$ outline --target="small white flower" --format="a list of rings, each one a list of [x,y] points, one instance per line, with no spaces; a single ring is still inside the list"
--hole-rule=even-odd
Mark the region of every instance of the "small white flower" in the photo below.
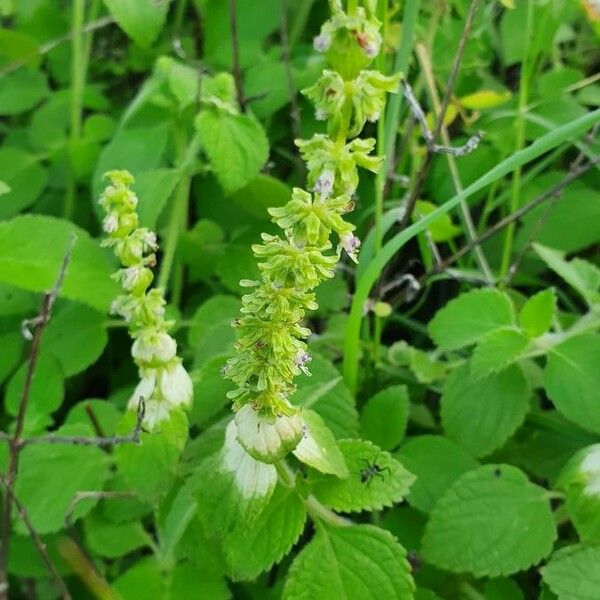
[[[312,358],[307,352],[303,351],[299,351],[296,357],[296,364],[302,372],[306,375],[310,376],[310,373],[306,365],[311,362]]]
[[[347,233],[342,235],[340,239],[340,243],[342,247],[353,261],[357,263],[357,252],[361,244],[360,239],[351,233]]]
[[[157,239],[155,232],[150,230],[146,230],[143,235],[142,241],[146,249],[154,251],[158,248]]]
[[[119,272],[122,285],[125,290],[131,291],[135,286],[142,270],[137,266],[133,266],[123,269]]]
[[[158,376],[159,393],[161,398],[172,406],[181,406],[186,407],[191,405],[193,397],[193,386],[192,381],[187,371],[179,361],[176,361],[167,366],[160,369]]]
[[[380,43],[379,43],[375,41],[370,41],[363,46],[363,49],[366,55],[370,58],[374,58],[379,53],[380,47]]]
[[[379,111],[375,111],[373,112],[367,116],[367,120],[370,122],[374,123],[378,121],[380,117],[380,113]]]
[[[171,407],[165,402],[161,400],[150,400],[145,403],[145,409],[143,425],[145,429],[151,432],[157,429],[158,425],[169,418]],[[129,409],[133,408],[131,405]],[[137,404],[135,408],[137,409]]]
[[[324,169],[321,173],[314,185],[314,191],[322,196],[326,197],[330,196],[333,190],[334,180],[334,172],[329,169]]]
[[[118,229],[119,221],[118,217],[118,213],[112,211],[104,218],[103,223],[103,229],[106,233],[110,234],[114,232]]]
[[[149,369],[144,371],[142,378],[136,387],[128,403],[128,409],[137,410],[141,397],[146,404],[153,398],[156,385],[156,369]]]
[[[313,45],[314,49],[318,52],[324,52],[328,50],[331,45],[332,39],[330,34],[326,33],[322,33],[315,37],[313,41]]]
[[[322,109],[316,109],[315,114],[316,121],[317,120],[322,121],[327,119],[327,115],[328,113]]]
[[[132,346],[132,356],[136,359],[140,361],[149,363],[154,362],[166,363],[175,358],[177,350],[177,345],[174,339],[168,334],[162,331],[150,330],[141,333],[134,342]]]

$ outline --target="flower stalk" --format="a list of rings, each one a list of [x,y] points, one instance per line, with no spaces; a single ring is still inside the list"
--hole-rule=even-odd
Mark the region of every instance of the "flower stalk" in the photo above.
[[[343,251],[356,263],[360,241],[354,234],[355,227],[343,217],[353,210],[359,166],[376,174],[384,158],[370,155],[377,141],[358,137],[367,122],[377,122],[384,108],[387,92],[398,92],[401,74],[387,77],[377,71],[367,69],[382,47],[379,22],[375,14],[375,1],[350,2],[348,12],[344,12],[340,1],[330,1],[332,15],[313,42],[315,49],[325,55],[329,66],[315,85],[301,92],[314,102],[317,119],[327,121],[327,134],[316,134],[309,140],[295,140],[301,155],[307,164],[308,190],[294,188],[291,199],[285,206],[269,209],[272,220],[283,230],[280,235],[262,235],[262,243],[252,247],[261,273],[260,281],[243,280],[239,283],[250,291],[242,297],[241,316],[232,323],[239,331],[234,355],[224,368],[224,375],[237,385],[228,395],[233,401],[239,442],[252,457],[265,462],[275,462],[294,449],[306,432],[298,409],[289,401],[296,388],[293,380],[300,374],[307,374],[310,361],[306,341],[311,332],[305,325],[306,312],[317,309],[314,290],[321,282],[332,277]]]

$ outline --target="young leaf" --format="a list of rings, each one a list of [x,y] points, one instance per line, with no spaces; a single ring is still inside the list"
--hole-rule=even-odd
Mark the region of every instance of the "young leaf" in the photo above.
[[[548,564],[541,569],[543,580],[557,596],[561,600],[593,600],[598,597],[598,592],[600,588],[600,570],[598,566],[600,562],[600,545],[592,545],[588,546],[582,545],[567,546],[554,553]]]
[[[519,316],[519,322],[522,328],[530,337],[535,338],[545,333],[549,330],[556,313],[556,296],[553,289],[548,289],[539,292],[528,299],[521,309]]]
[[[435,505],[425,531],[422,548],[425,559],[436,566],[452,572],[470,572],[476,577],[508,575],[528,568],[537,563],[551,552],[557,533],[549,503],[544,490],[530,483],[523,472],[509,465],[485,465],[460,476]]]
[[[509,297],[496,289],[487,288],[475,290],[462,294],[448,303],[440,310],[436,314],[429,324],[429,331],[432,338],[439,347],[444,350],[451,350],[472,344],[490,332],[501,327],[514,325],[514,309]]]
[[[106,311],[114,298],[118,293],[118,286],[110,277],[112,268],[106,254],[87,232],[67,221],[39,215],[23,215],[6,222],[0,223],[0,281],[32,291],[41,292],[51,288],[59,274],[65,253],[69,247],[72,233],[76,233],[77,239],[61,291],[62,296],[83,302],[101,311]]]
[[[412,600],[415,589],[405,551],[392,534],[371,525],[355,525],[347,527],[335,528],[320,524],[315,537],[300,553],[292,565],[283,591],[283,600],[340,600],[381,600],[385,598],[404,600]]]
[[[407,441],[394,456],[398,458],[416,477],[407,498],[408,503],[426,513],[431,511],[437,500],[456,479],[464,473],[477,467],[477,461],[458,445],[445,437],[430,435],[421,435]]]
[[[430,224],[427,230],[431,236],[431,239],[435,242],[444,242],[452,239],[461,233],[461,228],[455,225],[452,221],[450,215],[444,214],[439,217]],[[413,216],[413,221],[417,221],[424,216],[428,215],[438,207],[433,203],[421,200],[417,200]]]
[[[518,360],[520,356],[528,345],[529,340],[522,332],[515,328],[503,328],[492,331],[479,341],[473,353],[470,364],[470,372],[475,378],[484,377],[502,370]]]
[[[225,193],[229,195],[242,188],[257,176],[268,157],[269,147],[268,141],[264,130],[258,121],[246,115],[234,115],[224,112],[208,109],[200,112],[195,123],[204,151],[208,157],[215,174]]]
[[[571,338],[550,350],[544,373],[544,387],[548,395],[558,410],[568,419],[585,429],[600,434],[600,413],[598,409],[598,391],[600,387],[600,371],[597,367],[600,363],[600,335],[588,334]]]
[[[281,486],[277,486],[267,505],[257,518],[250,526],[242,521],[238,524],[233,532],[227,536],[227,556],[232,577],[236,580],[247,580],[256,578],[260,573],[269,569],[273,564],[278,562],[287,554],[298,539],[303,531],[306,519],[306,511],[302,499],[292,489]]]
[[[441,416],[444,432],[477,457],[485,456],[503,445],[522,423],[529,408],[530,389],[520,368],[515,365],[484,378],[474,378],[470,375],[468,365],[464,365],[453,372],[448,378],[441,399]]]
[[[364,510],[379,510],[400,501],[408,492],[415,478],[397,461],[389,454],[366,440],[348,439],[339,441],[339,446],[345,459],[350,474],[348,478],[342,479],[329,475],[314,477],[313,493],[321,502],[335,510],[347,512],[358,512]]]
[[[569,261],[565,260],[563,253],[546,247],[539,244],[534,244],[533,247],[543,261],[555,272],[572,287],[581,294],[588,303],[592,305],[600,301],[600,269],[593,264],[582,259],[576,258]]]
[[[404,436],[408,420],[409,408],[409,398],[406,386],[400,385],[387,388],[379,392],[368,400],[361,413],[361,426],[363,437],[370,440],[385,450],[391,450],[399,445]]]
[[[76,493],[85,490],[102,490],[109,473],[109,456],[98,448],[61,444],[38,444],[26,445],[21,454],[19,474],[16,485],[16,495],[26,507],[32,523],[38,533],[43,534],[61,530],[65,527],[65,521]],[[89,435],[89,429],[79,426],[68,425],[56,431],[56,435]],[[79,503],[74,509],[71,516],[73,521],[89,512],[98,500]],[[18,518],[15,525],[20,533],[28,533],[25,527]]]
[[[117,23],[125,32],[131,38],[141,47],[146,48],[152,44],[160,32],[166,19],[168,8],[168,2],[157,2],[153,0],[103,0]]]
[[[319,414],[309,409],[304,409],[301,414],[307,431],[293,453],[300,461],[323,473],[335,475],[341,478],[348,477],[349,473],[343,456],[332,433],[325,424]]]

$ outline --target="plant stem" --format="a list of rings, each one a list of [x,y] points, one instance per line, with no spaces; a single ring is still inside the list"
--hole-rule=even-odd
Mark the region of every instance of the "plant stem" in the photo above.
[[[525,48],[520,74],[518,108],[518,112],[515,124],[515,153],[523,148],[525,140],[525,113],[527,109],[527,102],[529,89],[530,70],[529,53],[532,29],[534,2],[527,2]],[[504,279],[508,271],[511,259],[515,228],[515,222],[509,224],[505,232],[499,276],[500,281]],[[513,173],[509,213],[514,213],[518,208],[520,197],[522,167],[518,166]]]
[[[322,504],[313,495],[309,495],[304,502],[308,513],[314,521],[323,521],[336,527],[345,527],[353,525],[352,521],[333,512]]]
[[[64,211],[65,219],[72,219],[75,207],[76,194],[77,190],[74,157],[77,143],[81,135],[82,117],[82,99],[85,82],[85,64],[83,30],[85,15],[85,0],[73,0],[72,19],[71,70],[70,134],[69,153],[69,170]]]

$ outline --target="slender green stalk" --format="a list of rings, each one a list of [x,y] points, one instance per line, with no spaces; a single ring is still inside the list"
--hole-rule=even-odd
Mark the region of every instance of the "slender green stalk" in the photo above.
[[[72,219],[75,206],[76,190],[76,179],[74,171],[74,161],[75,147],[81,135],[82,121],[82,99],[85,82],[85,66],[83,28],[85,17],[85,0],[73,0],[72,15],[71,76],[70,134],[69,161],[70,165],[64,213],[66,219]]]
[[[375,256],[359,281],[354,295],[345,335],[343,375],[346,384],[352,392],[356,392],[358,377],[358,363],[360,343],[360,330],[364,305],[375,282],[388,261],[412,238],[423,231],[434,221],[454,208],[480,190],[519,167],[528,163],[573,137],[579,135],[600,122],[600,109],[597,109],[546,134],[527,147],[507,158],[423,219],[401,231],[384,246],[379,254]]]
[[[315,522],[323,521],[328,524],[337,527],[345,527],[353,525],[352,521],[333,512],[320,503],[314,496],[310,495],[306,499],[304,503],[308,513]]]
[[[525,115],[527,108],[527,101],[529,93],[530,67],[534,60],[530,60],[529,54],[532,31],[534,2],[527,2],[525,48],[520,75],[518,107],[518,113],[515,123],[515,153],[523,148],[525,140]],[[513,221],[506,229],[503,245],[502,256],[499,275],[500,280],[504,279],[508,272],[510,265],[514,235],[516,225]],[[517,210],[519,204],[521,185],[521,165],[514,170],[512,178],[512,189],[509,208],[511,213]]]

